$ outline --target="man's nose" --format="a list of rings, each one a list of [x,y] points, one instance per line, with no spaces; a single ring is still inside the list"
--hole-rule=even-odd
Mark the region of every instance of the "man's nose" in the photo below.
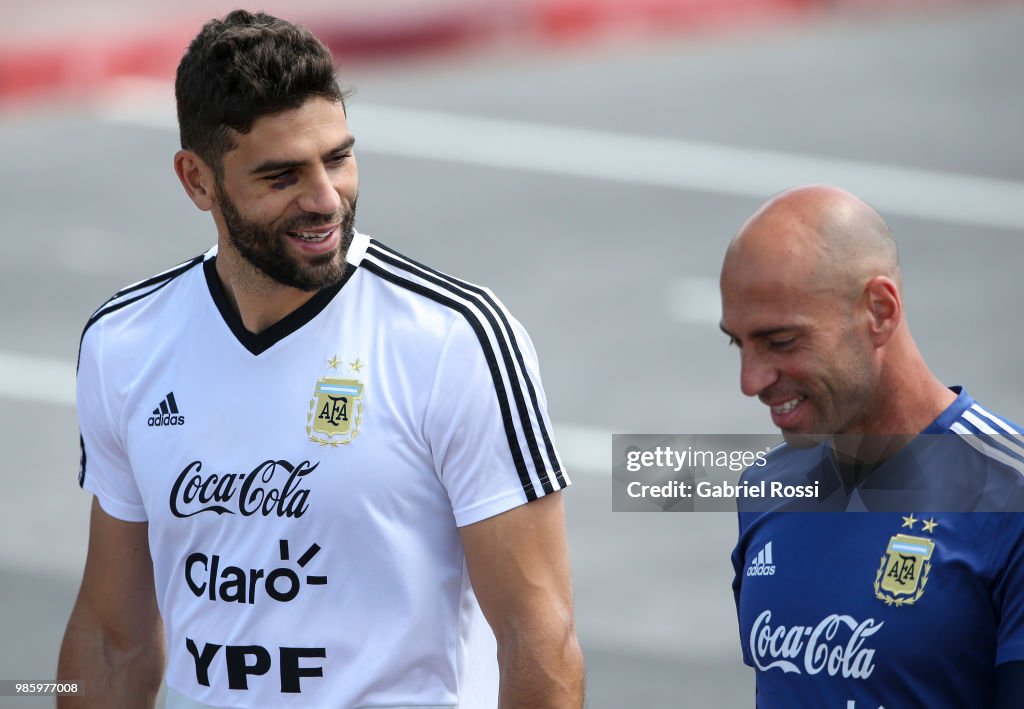
[[[774,366],[762,356],[752,351],[752,347],[747,350],[741,351],[741,372],[740,377],[741,391],[748,396],[756,396],[772,385],[778,379],[778,373]]]
[[[299,206],[306,212],[321,214],[336,214],[339,210],[341,203],[341,198],[327,171],[321,168],[308,178],[299,201]]]

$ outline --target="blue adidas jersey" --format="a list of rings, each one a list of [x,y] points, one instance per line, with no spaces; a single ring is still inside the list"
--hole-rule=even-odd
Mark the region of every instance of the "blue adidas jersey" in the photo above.
[[[830,709],[977,708],[992,705],[996,665],[1024,659],[1024,450],[1019,427],[986,411],[960,389],[957,398],[923,433],[958,435],[919,436],[850,491],[843,486],[830,448],[798,449],[783,445],[769,456],[767,467],[748,470],[745,477],[803,484],[816,479],[823,490],[817,513],[766,508],[762,503],[744,502],[739,514],[740,536],[732,557],[743,660],[756,669],[757,707]]]

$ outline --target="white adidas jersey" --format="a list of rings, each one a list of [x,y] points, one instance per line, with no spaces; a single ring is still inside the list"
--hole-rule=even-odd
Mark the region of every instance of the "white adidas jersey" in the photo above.
[[[495,707],[497,694],[496,645],[471,589],[457,527],[482,520],[569,485],[554,448],[534,350],[525,332],[490,292],[430,270],[359,234],[350,247],[346,278],[261,334],[248,333],[226,300],[214,269],[216,250],[118,293],[92,316],[83,335],[79,364],[78,403],[82,442],[81,485],[95,494],[106,512],[125,521],[147,521],[158,602],[166,626],[168,687],[202,704],[230,707]],[[546,545],[546,539],[523,539],[524,544]]]

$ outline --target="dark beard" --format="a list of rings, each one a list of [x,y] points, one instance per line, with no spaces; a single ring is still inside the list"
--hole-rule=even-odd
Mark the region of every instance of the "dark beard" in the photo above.
[[[308,213],[275,227],[248,220],[242,216],[223,188],[218,187],[218,203],[232,246],[255,268],[277,283],[308,292],[314,292],[338,282],[344,275],[347,251],[354,236],[354,225],[357,197],[348,211],[327,215]],[[310,257],[301,261],[290,254],[287,248],[285,232],[297,232],[309,227],[340,221],[339,246],[334,251]]]

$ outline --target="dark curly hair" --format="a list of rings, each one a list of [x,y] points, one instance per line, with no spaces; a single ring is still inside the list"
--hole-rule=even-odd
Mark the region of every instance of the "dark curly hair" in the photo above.
[[[181,146],[194,152],[221,177],[223,156],[235,146],[231,132],[248,133],[257,118],[301,107],[308,99],[319,97],[343,104],[350,92],[342,90],[337,82],[333,57],[329,49],[307,29],[267,14],[236,10],[225,17],[208,22],[190,44],[177,69],[175,88]]]

